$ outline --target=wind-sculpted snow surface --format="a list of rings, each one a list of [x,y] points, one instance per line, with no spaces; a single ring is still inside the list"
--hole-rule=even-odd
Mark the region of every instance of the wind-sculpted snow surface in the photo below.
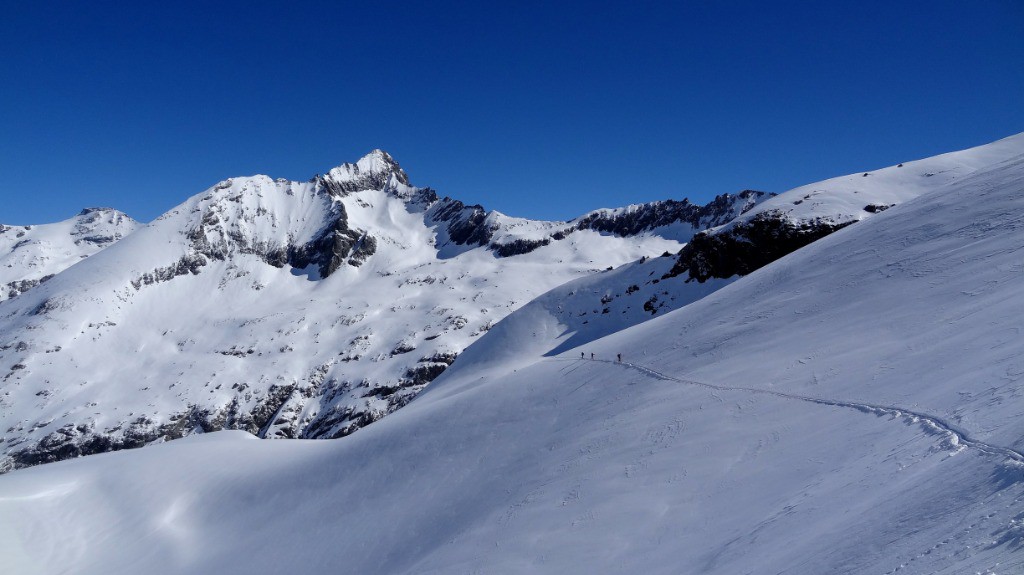
[[[119,211],[108,208],[86,208],[74,217],[54,224],[13,226],[0,224],[0,301],[14,297],[46,281],[63,270],[113,244],[132,232],[138,227],[138,223]]]
[[[148,572],[158,574],[288,572],[385,573],[676,573],[899,574],[1018,573],[1024,571],[1024,469],[1019,460],[1024,421],[1019,418],[1024,355],[1020,342],[1024,304],[1024,161],[1017,159],[973,174],[822,239],[677,310],[661,310],[646,322],[587,337],[585,345],[550,356],[579,326],[550,306],[532,304],[517,311],[475,342],[409,406],[338,442],[262,442],[237,432],[209,434],[153,447],[45,465],[0,476],[0,555],[11,572],[109,574]],[[654,259],[621,271],[627,276],[668,264]],[[622,276],[600,274],[617,285]]]
[[[768,196],[754,192],[721,196],[705,208],[681,200],[596,211],[570,222],[542,222],[513,218],[415,187],[391,156],[378,149],[354,164],[344,164],[304,183],[259,176],[228,179],[191,198],[124,240],[0,307],[0,471],[224,429],[240,429],[266,438],[331,438],[347,435],[405,405],[467,346],[507,314],[547,290],[566,281],[679,247],[697,231],[724,223]]]

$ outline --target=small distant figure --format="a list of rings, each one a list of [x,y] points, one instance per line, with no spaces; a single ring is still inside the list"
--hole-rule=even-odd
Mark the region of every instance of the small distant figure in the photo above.
[[[595,359],[595,356],[593,352],[592,351],[590,355],[592,360]]]
[[[585,359],[584,351],[583,353],[581,350],[581,359]]]
[[[622,362],[622,358],[621,353],[618,353],[617,356],[617,360],[620,364]]]

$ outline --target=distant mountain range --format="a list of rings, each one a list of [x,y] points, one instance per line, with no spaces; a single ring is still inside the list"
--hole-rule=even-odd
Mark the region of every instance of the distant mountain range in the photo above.
[[[818,238],[1020,152],[1019,137],[976,149],[812,184],[778,196],[752,191],[721,195],[705,206],[672,200],[594,211],[564,223],[514,218],[415,187],[391,155],[379,150],[302,183],[258,176],[226,179],[143,226],[113,209],[89,209],[60,224],[0,227],[0,255],[7,300],[0,304],[0,379],[1,470],[158,442],[221,429],[239,429],[265,438],[334,438],[348,435],[405,405],[456,360],[463,350],[507,315],[553,288],[558,288],[533,304],[555,309],[575,331],[564,349],[684,305]]]
[[[985,146],[819,182],[772,197],[755,191],[721,196],[706,207],[670,201],[593,212],[564,223],[515,219],[414,187],[392,158],[380,150],[302,183],[255,176],[223,181],[143,227],[112,211],[92,212],[53,226],[3,228],[10,282],[53,276],[0,302],[0,408],[5,472],[0,478],[0,566],[16,573],[259,573],[823,573],[908,575],[1024,572],[1024,343],[1024,133]],[[337,438],[330,441],[263,441],[253,438]]]

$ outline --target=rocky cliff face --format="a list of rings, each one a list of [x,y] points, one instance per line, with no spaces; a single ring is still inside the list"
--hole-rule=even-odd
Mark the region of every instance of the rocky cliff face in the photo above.
[[[679,253],[675,265],[661,279],[666,279],[682,275],[688,280],[695,280],[702,283],[712,278],[726,279],[735,276],[746,275],[792,252],[855,222],[851,220],[838,223],[826,220],[794,222],[778,212],[761,212],[751,219],[717,232],[703,232],[695,235]]]
[[[630,237],[659,230],[661,234],[670,235],[669,227],[673,226],[685,228],[679,235],[685,241],[694,232],[725,224],[775,194],[748,190],[735,194],[722,194],[706,205],[695,205],[686,200],[668,200],[630,206],[625,208],[598,210],[566,222],[532,222],[531,233],[523,237],[506,233],[510,228],[523,226],[522,222],[495,212],[488,212],[480,205],[469,206],[447,197],[433,204],[429,212],[431,221],[444,225],[449,243],[460,246],[485,247],[499,257],[507,257],[529,253],[541,247],[563,240],[579,231],[590,231],[621,237]]]

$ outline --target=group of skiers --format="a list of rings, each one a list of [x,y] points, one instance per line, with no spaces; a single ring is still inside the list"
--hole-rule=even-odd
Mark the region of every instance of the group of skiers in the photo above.
[[[619,353],[615,355],[617,357],[616,361],[620,363],[622,362],[622,355],[623,354]],[[590,354],[590,359],[592,360],[596,359],[595,355],[592,351]],[[585,354],[585,353],[581,351],[581,359],[586,359]]]

